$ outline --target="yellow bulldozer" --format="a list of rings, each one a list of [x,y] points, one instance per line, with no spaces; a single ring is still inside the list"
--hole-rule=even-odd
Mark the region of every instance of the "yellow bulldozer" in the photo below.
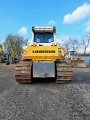
[[[4,62],[3,61],[3,53],[4,55],[2,45],[0,48],[0,63]]]
[[[68,53],[68,58],[72,66],[72,67],[77,68],[85,68],[86,66],[85,60],[81,60],[78,56],[76,51],[74,50],[70,51]]]
[[[56,37],[55,39],[56,33],[56,27],[34,27],[36,26],[32,27],[32,43],[28,46],[27,47],[24,51],[23,56],[23,61],[16,65],[15,72],[15,76],[16,82],[21,83],[31,83],[34,77],[35,78],[55,78],[56,83],[68,83],[72,81],[73,77],[73,73],[71,64],[65,61],[65,53],[63,49],[59,46],[56,43]]]

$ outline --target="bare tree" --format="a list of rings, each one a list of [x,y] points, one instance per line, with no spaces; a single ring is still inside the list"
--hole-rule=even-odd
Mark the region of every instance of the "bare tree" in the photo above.
[[[84,54],[86,54],[86,51],[88,47],[90,44],[90,33],[86,35],[85,35],[82,40],[82,44],[84,47]]]
[[[66,52],[68,52],[70,48],[70,41],[65,39],[61,39],[63,40],[63,47],[65,48]]]
[[[72,49],[72,50],[76,51],[80,45],[79,40],[75,38],[70,38],[70,46]]]

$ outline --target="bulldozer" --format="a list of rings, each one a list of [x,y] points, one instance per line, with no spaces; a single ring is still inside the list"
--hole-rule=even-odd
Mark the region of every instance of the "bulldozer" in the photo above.
[[[0,63],[4,62],[3,61],[3,53],[4,55],[2,45],[0,48]]]
[[[3,63],[3,52],[0,52],[0,63]]]
[[[56,37],[56,28],[55,26],[51,27],[39,27],[33,26],[32,29],[32,43],[29,45],[27,47],[24,51],[23,56],[23,61],[22,61],[16,65],[15,72],[15,76],[16,82],[21,83],[32,83],[33,79],[41,78],[43,81],[44,77],[45,79],[50,78],[55,78],[55,82],[58,83],[70,83],[72,81],[73,77],[73,72],[71,64],[65,61],[65,53],[63,49],[59,46],[57,45],[55,35]]]
[[[68,57],[69,61],[71,64],[73,68],[85,68],[86,66],[85,60],[81,60],[78,56],[77,52],[74,50],[68,52]]]

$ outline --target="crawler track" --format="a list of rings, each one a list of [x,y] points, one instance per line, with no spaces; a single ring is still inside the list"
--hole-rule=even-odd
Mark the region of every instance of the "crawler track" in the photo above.
[[[72,67],[70,63],[63,62],[57,61],[56,64],[56,83],[70,83],[72,81],[73,77]],[[31,80],[32,76],[31,71],[32,65],[32,61],[28,61],[30,62],[23,62],[16,65],[15,72],[15,76],[16,82],[21,83],[31,83],[32,81]]]
[[[56,61],[56,83],[70,83],[72,81],[73,77],[73,73],[71,64],[70,64],[66,62],[62,62],[58,61],[57,63]]]
[[[30,62],[22,62],[16,65],[15,72],[15,76],[16,82],[21,83],[31,83],[31,73],[32,61],[28,61]]]

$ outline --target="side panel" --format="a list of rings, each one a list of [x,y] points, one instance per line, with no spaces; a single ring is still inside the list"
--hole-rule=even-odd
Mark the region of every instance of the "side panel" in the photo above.
[[[33,78],[42,78],[55,77],[55,63],[45,63],[39,62],[41,63],[33,63]]]

